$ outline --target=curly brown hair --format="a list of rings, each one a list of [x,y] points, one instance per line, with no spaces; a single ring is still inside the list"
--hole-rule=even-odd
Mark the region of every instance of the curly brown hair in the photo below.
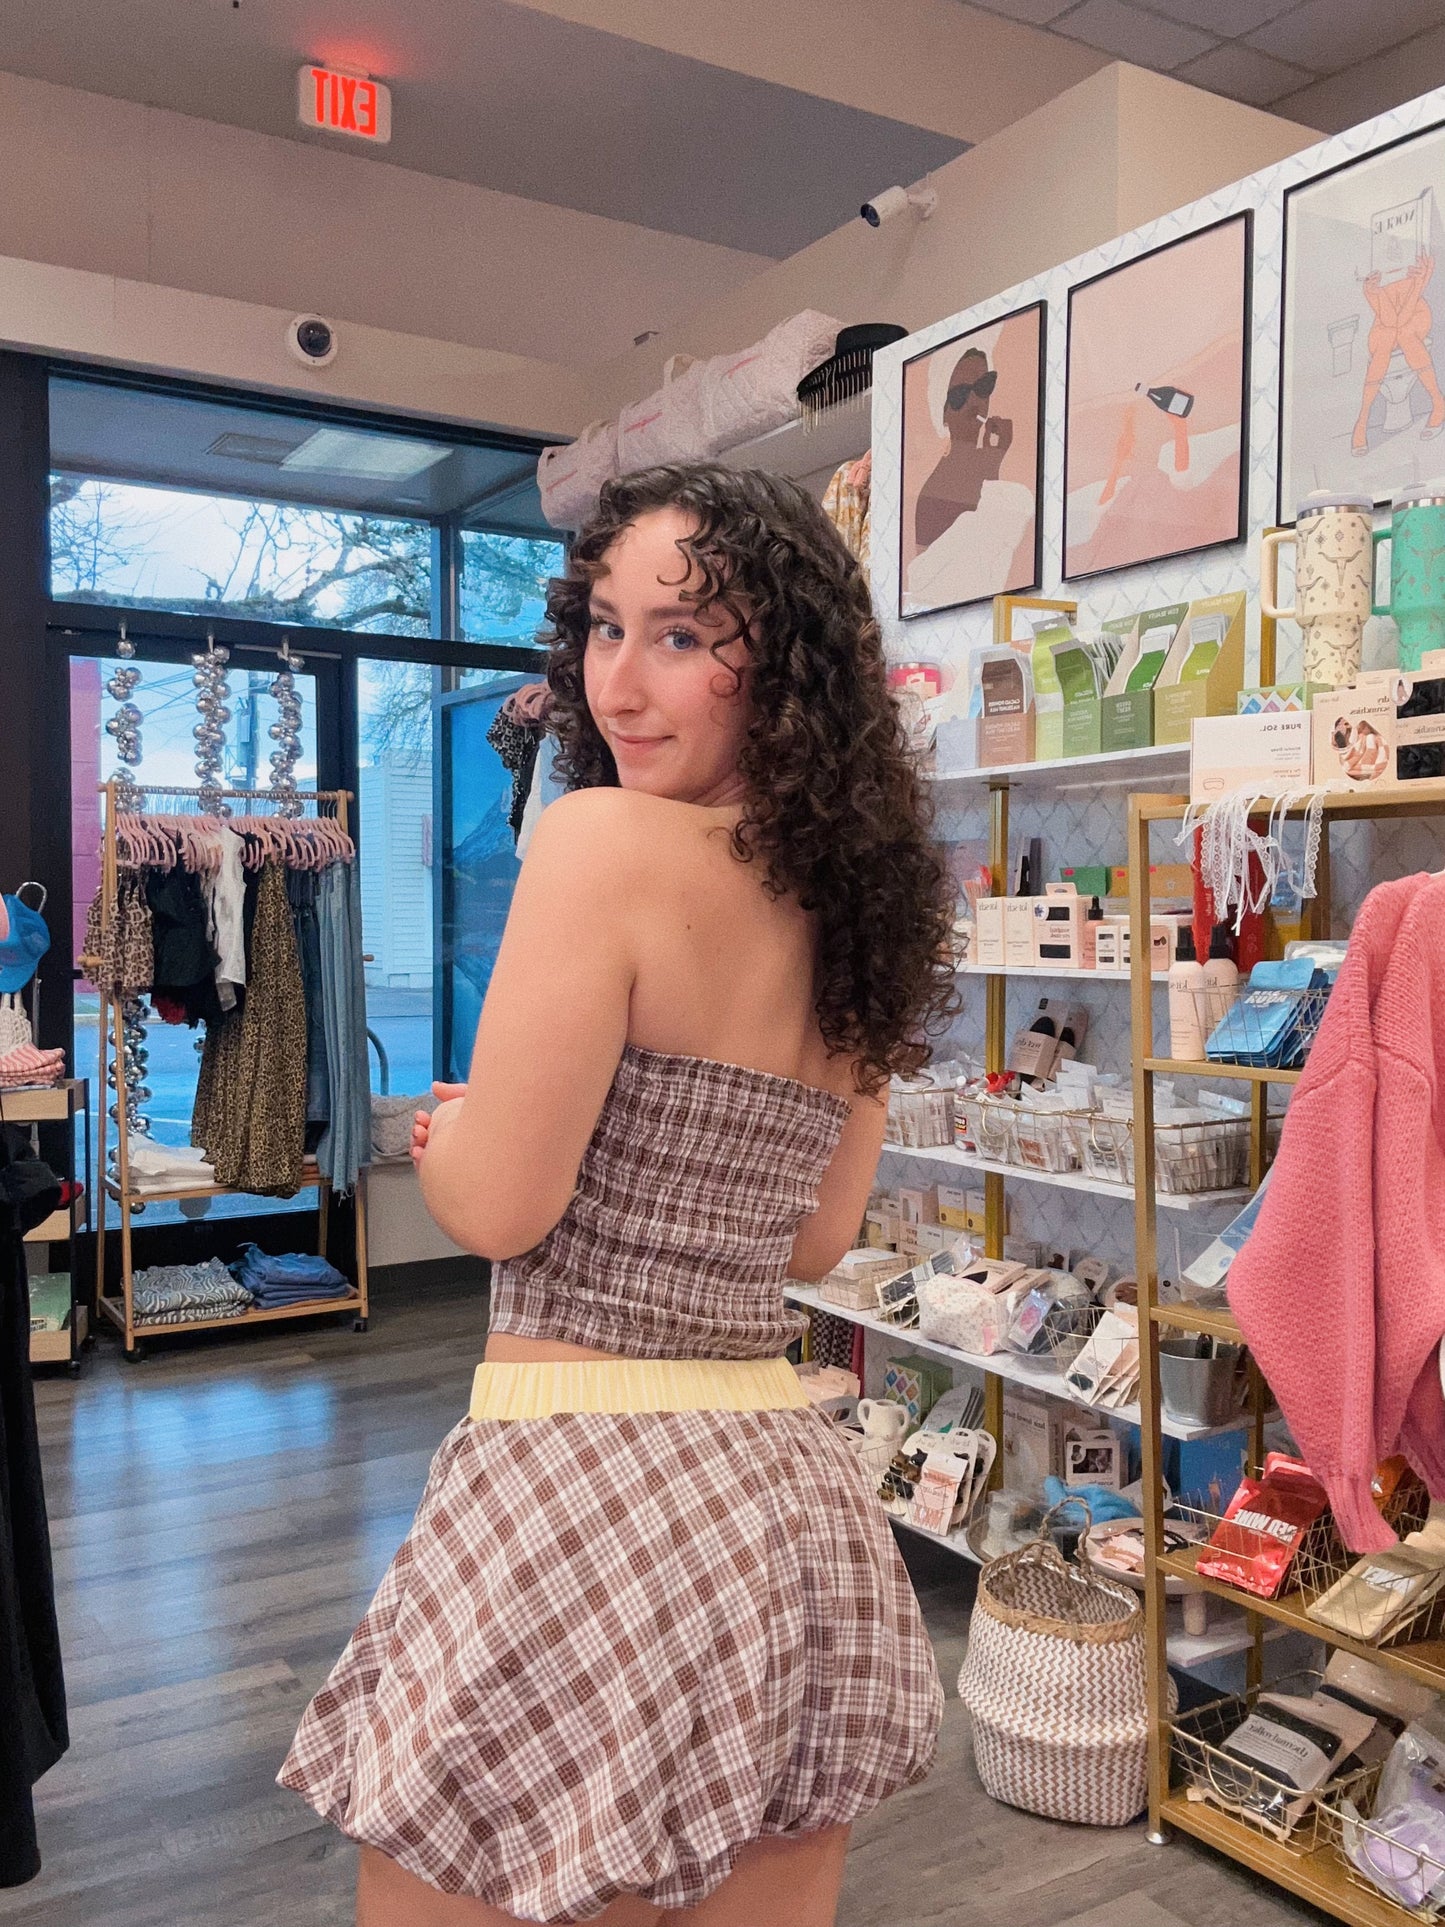
[[[736,857],[765,865],[765,888],[776,897],[787,893],[815,918],[818,939],[813,1003],[827,1047],[856,1059],[858,1088],[876,1094],[893,1074],[912,1075],[928,1061],[930,1042],[958,1009],[950,944],[953,904],[946,867],[929,835],[931,815],[888,688],[881,635],[862,570],[817,502],[797,483],[761,472],[692,465],[659,467],[611,481],[570,550],[566,573],[548,588],[550,720],[560,740],[559,772],[572,787],[616,786],[617,766],[589,711],[583,683],[591,591],[620,532],[651,511],[676,508],[694,519],[694,531],[677,545],[700,575],[699,606],[726,610],[749,649],[751,723],[738,761],[747,799],[731,839]]]

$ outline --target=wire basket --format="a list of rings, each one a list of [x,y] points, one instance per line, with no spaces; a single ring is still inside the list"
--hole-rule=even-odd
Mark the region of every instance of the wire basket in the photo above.
[[[1020,1104],[1013,1112],[1008,1161],[1023,1168],[1054,1173],[1070,1172],[1079,1169],[1079,1154],[1076,1148],[1074,1127],[1081,1113],[1043,1110]]]
[[[1224,1744],[1253,1710],[1258,1690],[1246,1695],[1229,1695],[1179,1715],[1171,1722],[1172,1784],[1192,1797],[1217,1805],[1291,1854],[1308,1855],[1330,1840],[1332,1820],[1328,1817],[1340,1801],[1363,1798],[1380,1771],[1377,1765],[1348,1769],[1309,1794],[1224,1751]],[[1318,1675],[1290,1682],[1288,1686],[1307,1695],[1318,1683]],[[1271,1690],[1279,1691],[1286,1684],[1279,1681]],[[1305,1802],[1297,1818],[1292,1812]]]
[[[1042,1329],[1046,1336],[1049,1349],[1060,1371],[1065,1373],[1084,1349],[1103,1315],[1104,1308],[1098,1304],[1070,1305],[1058,1303],[1052,1306],[1044,1319]]]
[[[1318,1031],[1330,992],[1329,986],[1305,989],[1246,989],[1231,998],[1230,993],[1208,988],[1192,991],[1199,1034],[1204,1041],[1204,1056],[1211,1061],[1285,1069],[1300,1069]]]
[[[1445,1586],[1427,1587],[1413,1599],[1404,1599],[1392,1616],[1384,1617],[1391,1604],[1389,1555],[1362,1556],[1346,1548],[1330,1519],[1326,1530],[1310,1532],[1294,1561],[1306,1615],[1360,1643],[1378,1648],[1389,1648],[1445,1634]],[[1429,1512],[1429,1496],[1423,1485],[1411,1478],[1404,1481],[1381,1508],[1384,1517],[1401,1538],[1424,1524]],[[1379,1576],[1375,1581],[1345,1585],[1351,1572],[1371,1566]]]
[[[1387,1895],[1403,1916],[1432,1924],[1445,1916],[1445,1862],[1421,1848],[1407,1845],[1377,1825],[1374,1814],[1382,1768],[1371,1768],[1367,1783],[1349,1792],[1332,1791],[1319,1801],[1319,1831],[1340,1861],[1351,1884],[1372,1896]],[[1388,1878],[1388,1885],[1372,1879],[1364,1867],[1372,1865]],[[1438,1891],[1440,1898],[1432,1900],[1429,1896]]]
[[[1010,1160],[1012,1133],[1012,1111],[1016,1108],[1010,1099],[989,1094],[959,1095],[956,1101],[956,1120],[955,1141],[957,1147],[1003,1163]]]
[[[1130,1120],[1100,1112],[1070,1114],[1070,1126],[1079,1166],[1091,1176],[1112,1183],[1132,1183],[1133,1164]]]

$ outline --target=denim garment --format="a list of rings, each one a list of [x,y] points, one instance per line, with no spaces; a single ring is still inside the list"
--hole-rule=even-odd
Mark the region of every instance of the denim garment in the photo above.
[[[367,1054],[365,997],[359,882],[355,863],[342,861],[330,865],[321,874],[317,892],[317,915],[320,943],[322,1004],[330,1098],[330,1118],[317,1150],[318,1167],[338,1193],[354,1189],[359,1169],[370,1162],[370,1068]]]

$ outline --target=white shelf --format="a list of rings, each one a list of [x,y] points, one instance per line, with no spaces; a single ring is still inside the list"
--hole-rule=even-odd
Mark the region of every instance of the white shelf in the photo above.
[[[939,784],[982,787],[1005,779],[1012,791],[1110,787],[1147,788],[1156,779],[1187,777],[1190,751],[1187,742],[1088,756],[955,771],[924,770],[925,780]]]
[[[849,1310],[824,1301],[815,1287],[790,1284],[785,1287],[785,1296],[792,1301],[879,1333],[911,1349],[1000,1378],[1095,1413],[1101,1421],[1111,1416],[1137,1427],[1142,1420],[1138,1403],[1112,1408],[1090,1407],[1080,1400],[1052,1361],[1001,1351],[983,1357],[922,1338],[917,1330],[893,1325],[870,1313]],[[1221,1427],[1190,1426],[1162,1416],[1162,1430],[1167,1437],[1190,1441],[1241,1429],[1243,1419]]]
[[[977,1567],[984,1563],[968,1543],[965,1535],[968,1528],[963,1528],[945,1538],[913,1524],[907,1519],[888,1514],[891,1523],[906,1532],[954,1554]]]
[[[800,417],[779,428],[723,452],[715,459],[724,466],[736,469],[759,469],[801,480],[826,472],[829,477],[843,462],[859,458],[871,447],[871,398],[866,394],[853,401],[825,411],[809,426]]]
[[[1006,967],[965,964],[956,967],[955,974],[966,976],[997,976],[1023,979],[1114,982],[1129,983],[1131,976],[1130,967],[1088,969],[1057,966]],[[1167,973],[1153,973],[1153,982],[1167,984]]]
[[[1132,1202],[1135,1196],[1134,1187],[1101,1179],[1082,1171],[1058,1173],[1036,1170],[978,1156],[949,1146],[916,1148],[906,1147],[884,1140],[882,1154],[946,1164],[985,1175],[994,1174],[1010,1179]],[[1184,1212],[1206,1211],[1242,1203],[1252,1195],[1248,1186],[1198,1193],[1156,1193],[1157,1209]]]

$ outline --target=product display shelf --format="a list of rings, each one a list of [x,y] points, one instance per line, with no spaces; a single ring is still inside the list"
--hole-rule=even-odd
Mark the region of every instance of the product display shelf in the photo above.
[[[1308,1617],[1298,1590],[1272,1599],[1250,1599],[1230,1583],[1198,1575],[1195,1568],[1202,1552],[1197,1547],[1180,1552],[1159,1555],[1159,1568],[1167,1576],[1189,1580],[1214,1596],[1253,1611],[1294,1632],[1344,1650],[1425,1684],[1436,1692],[1445,1692],[1445,1637],[1381,1646],[1369,1644]]]
[[[1132,1186],[1095,1177],[1084,1171],[1051,1172],[980,1157],[951,1146],[908,1147],[884,1140],[883,1153],[941,1163],[1001,1179],[1035,1183],[1123,1201],[1134,1201],[1135,1192]],[[1164,1193],[1157,1200],[1162,1208],[1182,1212],[1206,1211],[1243,1202],[1250,1194],[1248,1187],[1233,1188],[1197,1193]]]
[[[990,788],[1005,785],[1021,792],[1054,789],[1111,787],[1128,789],[1153,780],[1187,773],[1189,758],[1188,743],[1006,765],[995,765],[960,771],[928,769],[923,772],[927,781],[942,785]]]
[[[74,1376],[80,1371],[81,1355],[90,1338],[91,1308],[78,1290],[80,1241],[89,1223],[89,1200],[83,1191],[25,1234],[25,1243],[31,1246],[69,1244],[70,1314],[66,1327],[59,1331],[31,1331],[28,1356],[33,1364],[65,1364]],[[90,1117],[88,1080],[73,1078],[51,1088],[7,1091],[0,1098],[0,1119],[13,1126],[67,1123],[65,1176],[76,1180],[75,1121],[83,1120],[86,1171],[89,1167]]]
[[[1348,1868],[1331,1846],[1323,1846],[1310,1853],[1297,1853],[1209,1803],[1191,1800],[1181,1791],[1172,1793],[1160,1802],[1159,1825],[1174,1827],[1239,1862],[1329,1914],[1356,1927],[1400,1927],[1417,1916],[1352,1879]]]
[[[1162,1412],[1158,1342],[1162,1329],[1206,1332],[1238,1343],[1242,1336],[1229,1310],[1159,1303],[1157,1245],[1156,1153],[1153,1114],[1153,1077],[1178,1066],[1144,1054],[1138,1042],[1150,1036],[1153,985],[1144,969],[1135,970],[1131,990],[1134,1040],[1134,1113],[1141,1122],[1136,1139],[1135,1259],[1143,1321],[1140,1386],[1147,1581],[1149,1758],[1149,1839],[1163,1843],[1173,1825],[1355,1927],[1400,1927],[1415,1916],[1404,1907],[1356,1882],[1331,1845],[1303,1854],[1215,1808],[1171,1789],[1171,1735],[1166,1681],[1169,1659],[1164,1591],[1167,1578],[1186,1579],[1236,1606],[1245,1603],[1256,1638],[1248,1658],[1251,1685],[1261,1679],[1264,1632],[1270,1624],[1350,1652],[1445,1692],[1445,1638],[1382,1647],[1366,1644],[1308,1618],[1298,1594],[1260,1600],[1196,1572],[1199,1549],[1167,1554],[1163,1549]],[[1308,906],[1307,935],[1329,938],[1331,827],[1336,822],[1383,820],[1445,813],[1445,781],[1429,780],[1369,794],[1334,792],[1325,796],[1315,895]],[[1134,794],[1129,801],[1128,853],[1133,956],[1139,957],[1141,933],[1149,928],[1151,826],[1179,823],[1188,804],[1181,795]],[[1251,1176],[1256,1184],[1264,1177],[1268,1151],[1268,1084],[1294,1082],[1294,1077],[1255,1078],[1251,1084]],[[1258,1371],[1251,1366],[1253,1458],[1262,1459],[1268,1389]]]
[[[803,481],[820,480],[824,485],[840,464],[860,458],[870,448],[871,418],[866,396],[821,411],[814,419],[798,417],[780,427],[719,453],[716,459],[721,466],[737,469],[757,469]]]
[[[102,988],[99,1021],[99,1091],[114,1090],[113,1116],[117,1123],[116,1168],[96,1187],[95,1310],[121,1333],[127,1360],[139,1359],[144,1338],[292,1320],[350,1312],[356,1331],[366,1331],[369,1319],[366,1169],[360,1170],[354,1193],[356,1279],[348,1294],[210,1319],[188,1319],[180,1323],[137,1323],[134,1310],[133,1213],[148,1203],[192,1201],[227,1195],[250,1195],[239,1188],[215,1184],[149,1189],[130,1185],[128,1134],[120,1122],[126,1118],[127,1081],[121,997]],[[117,806],[114,782],[99,785],[103,811],[100,929],[107,932],[116,906],[119,864],[116,837]],[[312,1160],[305,1161],[300,1189],[317,1189],[318,1255],[326,1257],[333,1191]],[[118,1204],[121,1288],[119,1297],[107,1292],[106,1201]],[[297,791],[299,801],[333,809],[342,832],[346,831],[350,791]],[[107,1107],[102,1101],[98,1123],[97,1167],[107,1169]],[[222,792],[226,800],[273,800],[271,791],[233,788]],[[165,787],[156,792],[170,798],[197,795],[197,791]],[[98,960],[82,956],[77,962],[94,970]]]
[[[871,1313],[833,1305],[821,1297],[816,1287],[787,1285],[784,1295],[794,1302],[887,1336],[907,1349],[961,1365],[1097,1413],[1100,1418],[1115,1417],[1137,1428],[1141,1419],[1140,1406],[1133,1404],[1107,1409],[1087,1406],[1069,1386],[1062,1373],[1050,1362],[1004,1351],[979,1356],[921,1337],[916,1329],[898,1327]],[[1241,1429],[1239,1420],[1220,1426],[1195,1426],[1164,1419],[1162,1430],[1169,1437],[1190,1442]]]
[[[1152,1073],[1168,1076],[1187,1077],[1201,1079],[1229,1079],[1265,1084],[1294,1085],[1303,1074],[1301,1069],[1285,1069],[1197,1060],[1149,1057],[1144,1060],[1144,1067]]]
[[[1027,980],[1112,982],[1127,983],[1131,977],[1128,967],[1118,968],[1088,969],[1040,966],[1011,968],[976,964],[962,964],[956,968],[955,975],[1012,978]],[[1162,984],[1167,980],[1162,972],[1156,979]]]

